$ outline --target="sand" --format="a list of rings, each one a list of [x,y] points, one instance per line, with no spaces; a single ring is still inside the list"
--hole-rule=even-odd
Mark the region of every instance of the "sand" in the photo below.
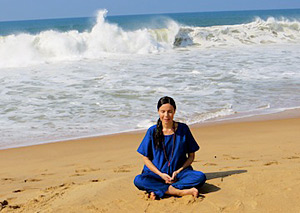
[[[300,117],[293,118],[249,121],[242,121],[227,123],[216,123],[204,126],[198,126],[191,128],[193,134],[201,148],[196,154],[196,159],[193,165],[194,169],[202,171],[208,176],[207,183],[201,188],[199,198],[195,199],[191,196],[179,197],[170,197],[153,201],[148,199],[143,192],[136,189],[133,183],[134,177],[141,172],[143,164],[141,156],[136,152],[145,132],[137,133],[127,133],[32,146],[12,149],[0,150],[0,202],[3,203],[1,212],[300,212]]]

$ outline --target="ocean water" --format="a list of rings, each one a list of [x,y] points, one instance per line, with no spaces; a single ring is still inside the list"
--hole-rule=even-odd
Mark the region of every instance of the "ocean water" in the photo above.
[[[234,114],[238,116],[264,114],[300,107],[300,10],[241,11],[237,12],[215,12],[124,16],[106,16],[107,10],[99,10],[97,17],[64,19],[0,22],[0,149],[43,143],[64,139],[108,134],[148,128],[157,121],[156,104],[161,96],[169,95],[174,98],[178,106],[175,119],[190,124],[215,119],[221,119],[228,115]]]

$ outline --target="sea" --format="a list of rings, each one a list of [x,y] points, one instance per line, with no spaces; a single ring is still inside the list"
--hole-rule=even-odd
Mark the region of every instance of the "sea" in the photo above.
[[[100,9],[94,17],[0,22],[0,149],[32,145],[70,139],[147,129],[158,120],[156,105],[159,98],[166,95],[174,98],[177,105],[175,120],[189,124],[204,123],[213,119],[220,120],[232,115],[239,117],[273,113],[300,107],[300,9],[185,13],[115,16],[110,16],[108,10]]]

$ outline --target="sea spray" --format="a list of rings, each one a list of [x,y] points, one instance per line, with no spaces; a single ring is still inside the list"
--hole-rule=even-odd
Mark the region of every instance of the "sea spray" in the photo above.
[[[268,18],[267,20],[263,20],[257,17],[256,20],[250,23],[237,25],[214,26],[210,27],[181,27],[176,37],[175,46],[183,46],[196,45],[202,48],[218,47],[231,46],[250,45],[273,44],[291,43],[300,41],[300,22],[296,20],[292,21],[286,19],[282,19],[278,20],[272,17]]]
[[[171,50],[175,47],[187,47],[191,46],[201,48],[221,47],[232,46],[277,44],[298,42],[300,39],[300,22],[296,20],[268,18],[266,21],[258,17],[252,22],[244,24],[204,27],[193,27],[181,25],[170,19],[162,18],[163,23],[161,28],[142,28],[130,31],[126,31],[117,25],[106,21],[107,10],[99,10],[97,16],[97,20],[91,30],[80,32],[76,30],[66,31],[46,30],[36,34],[28,34],[24,33],[16,34],[0,37],[0,68],[11,67],[21,67],[44,63],[48,63],[69,60],[94,59],[110,54],[146,54],[157,53]]]
[[[133,31],[125,31],[117,25],[105,21],[107,10],[99,10],[97,17],[97,22],[90,31],[83,32],[79,32],[75,30],[63,32],[52,30],[46,30],[34,35],[21,33],[23,34],[11,35],[2,37],[0,41],[0,68],[9,67],[15,67],[32,65],[40,63],[45,63],[69,60],[90,59],[98,58],[106,54],[142,54],[162,52],[168,49],[172,49],[175,37],[179,29],[178,25],[170,19],[167,24],[167,28],[161,29],[140,29]]]

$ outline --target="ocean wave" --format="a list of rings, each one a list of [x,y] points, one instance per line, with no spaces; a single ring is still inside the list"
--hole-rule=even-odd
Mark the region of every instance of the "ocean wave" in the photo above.
[[[266,21],[258,17],[257,16],[256,20],[250,23],[237,25],[216,26],[208,27],[181,27],[175,39],[174,45],[182,47],[192,45],[197,45],[206,48],[212,47],[227,46],[249,45],[256,44],[284,43],[289,42],[299,42],[300,38],[300,22],[296,20],[290,20],[282,18],[283,19],[278,20],[270,16]]]
[[[187,123],[190,124],[200,123],[211,120],[217,119],[223,117],[224,117],[238,113],[233,110],[233,108],[231,104],[227,104],[224,108],[217,109],[208,111],[209,112],[197,113],[196,113],[191,116],[187,119],[181,119],[182,121]]]
[[[195,27],[183,26],[168,18],[164,27],[158,29],[144,28],[132,31],[125,31],[116,24],[108,23],[105,19],[107,13],[106,9],[98,11],[97,21],[90,31],[80,32],[75,30],[63,32],[52,30],[48,30],[35,34],[21,33],[0,37],[0,68],[15,67],[22,67],[37,64],[68,60],[91,59],[96,59],[109,54],[145,54],[163,52],[179,47],[187,47],[191,46],[195,47],[204,48],[245,45],[279,43],[300,42],[300,21],[284,19],[278,20],[271,17],[266,20],[258,18],[253,22],[245,24],[220,26],[202,27]]]
[[[166,28],[154,30],[150,29],[140,29],[133,31],[125,31],[116,24],[108,23],[105,19],[107,13],[106,9],[98,11],[97,22],[90,31],[83,32],[79,32],[75,30],[62,32],[51,30],[43,31],[35,35],[24,33],[8,35],[0,38],[0,68],[7,67],[16,67],[58,61],[86,58],[91,59],[98,58],[107,53],[115,53],[142,54],[153,53],[172,49],[175,37],[179,30],[178,24],[172,20],[168,20],[166,24]]]

